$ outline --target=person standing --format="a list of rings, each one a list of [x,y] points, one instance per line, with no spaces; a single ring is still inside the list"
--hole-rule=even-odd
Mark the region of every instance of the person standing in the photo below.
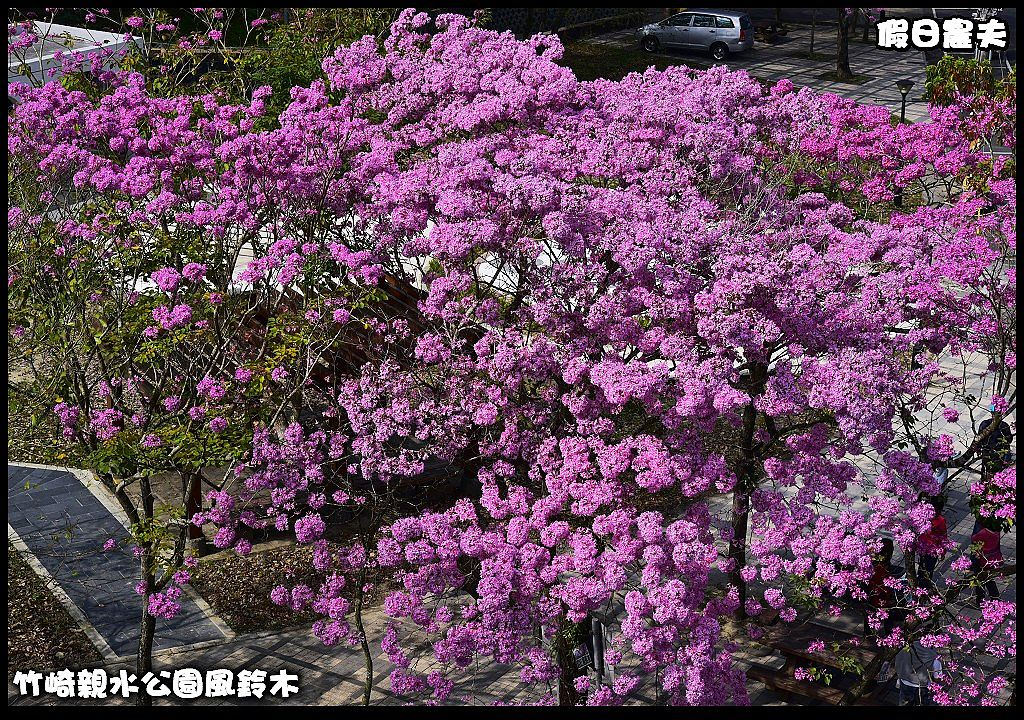
[[[932,519],[930,528],[920,536],[917,543],[922,573],[928,580],[933,582],[934,571],[939,561],[945,554],[949,544],[947,522],[943,514],[945,498],[940,495],[929,500],[935,510],[935,514]]]
[[[971,557],[972,565],[972,571],[976,579],[975,595],[980,606],[986,593],[989,599],[997,599],[999,595],[999,590],[994,578],[983,579],[988,572],[1000,566],[1004,560],[1001,549],[1001,524],[999,520],[988,518],[979,518],[974,532],[971,537],[972,553]]]
[[[995,404],[990,404],[989,409],[991,417],[981,422],[979,426],[978,434],[983,436],[990,427],[992,423],[998,421],[998,426],[982,440],[980,450],[983,480],[987,480],[1012,463],[1012,449],[1013,434],[1009,424],[997,413]]]
[[[899,691],[899,705],[922,706],[933,704],[929,685],[943,669],[936,649],[922,645],[918,639],[909,646],[901,650],[894,660],[897,687]]]
[[[869,625],[869,618],[873,611],[883,609],[887,611],[887,617],[882,622],[882,632],[887,635],[899,618],[899,614],[895,609],[897,599],[894,590],[889,586],[888,581],[900,575],[900,571],[893,566],[894,544],[892,539],[883,537],[881,549],[873,558],[872,575],[866,584],[867,599],[864,605],[864,637],[871,636],[871,629]]]

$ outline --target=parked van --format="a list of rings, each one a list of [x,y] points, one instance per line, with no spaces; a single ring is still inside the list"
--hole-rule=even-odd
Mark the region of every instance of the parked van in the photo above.
[[[660,22],[642,27],[638,32],[642,47],[649,52],[655,52],[662,48],[678,48],[708,51],[717,60],[725,60],[730,53],[748,50],[753,46],[753,23],[749,15],[733,11],[711,10],[689,10],[670,17]]]

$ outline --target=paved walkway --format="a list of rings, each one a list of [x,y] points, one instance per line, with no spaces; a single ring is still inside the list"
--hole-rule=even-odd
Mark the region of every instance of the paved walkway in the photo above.
[[[127,533],[125,527],[115,514],[83,483],[78,474],[64,469],[8,464],[8,536],[22,552],[27,549],[31,554],[27,558],[36,570],[52,577],[59,589],[57,595],[104,655],[109,658],[132,656],[137,650],[140,615],[140,600],[134,589],[139,577],[138,563],[127,550],[102,551],[103,543],[110,537],[122,542]],[[172,621],[158,621],[154,644],[158,650],[203,642],[224,640],[228,635],[193,597],[184,594],[180,601],[183,608]]]
[[[881,49],[874,45],[874,34],[871,43],[849,42],[850,64],[855,74],[870,76],[870,80],[860,85],[824,80],[821,76],[835,69],[836,29],[834,24],[820,23],[815,35],[814,54],[831,54],[832,60],[810,60],[805,56],[810,47],[810,27],[790,24],[788,33],[775,44],[757,42],[750,51],[730,56],[724,63],[716,63],[707,52],[684,50],[664,50],[654,54],[683,62],[691,61],[706,65],[725,64],[734,69],[744,69],[757,78],[772,81],[788,78],[798,86],[806,86],[822,92],[830,92],[867,104],[884,105],[896,113],[900,112],[901,96],[894,83],[901,79],[912,79],[916,84],[908,97],[906,118],[914,123],[928,118],[927,104],[922,100],[926,66],[924,54],[918,51],[899,52]],[[612,32],[592,38],[586,42],[639,49],[636,28]]]
[[[154,654],[154,671],[194,668],[201,670],[228,669],[236,677],[241,670],[263,670],[271,675],[283,669],[298,677],[299,692],[287,698],[242,699],[231,696],[190,700],[159,698],[156,705],[248,706],[261,705],[312,705],[329,706],[362,704],[366,666],[360,648],[343,646],[325,647],[306,627],[290,631],[257,633],[200,648],[170,650]],[[452,675],[455,688],[445,705],[536,704],[542,690],[521,683],[518,668],[477,661],[464,672]],[[380,608],[372,608],[364,616],[374,662],[372,705],[422,704],[422,697],[415,701],[391,692],[389,676],[394,667],[380,652],[380,639],[385,623]],[[117,696],[103,699],[60,699],[42,694],[38,697],[20,696],[12,684],[8,683],[8,705],[125,705],[134,702]],[[785,704],[776,695],[752,680],[747,686],[753,703],[759,705]],[[423,643],[409,650],[415,670],[422,672],[433,666],[429,645]],[[655,678],[652,674],[631,699],[630,704],[655,705]],[[119,661],[103,664],[109,676],[116,676],[121,669],[134,673],[134,662]],[[741,652],[741,663],[752,658]]]

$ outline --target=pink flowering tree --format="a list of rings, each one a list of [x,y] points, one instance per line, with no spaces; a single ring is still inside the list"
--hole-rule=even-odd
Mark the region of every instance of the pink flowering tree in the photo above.
[[[272,139],[254,130],[268,91],[259,89],[247,105],[224,105],[213,95],[162,99],[149,94],[140,75],[114,76],[114,89],[97,99],[51,82],[38,89],[12,84],[17,103],[9,118],[9,173],[20,180],[9,192],[9,330],[14,394],[45,408],[66,445],[83,466],[95,470],[129,516],[141,563],[142,627],[138,670],[148,670],[155,617],[173,615],[188,538],[197,536],[187,520],[200,507],[202,473],[231,467],[251,444],[254,422],[282,428],[321,393],[334,394],[335,371],[348,345],[366,345],[368,329],[360,325],[352,336],[349,308],[372,300],[369,277],[345,246],[324,239],[350,237],[354,227],[345,221],[351,189],[333,181],[345,159],[345,143],[360,144],[357,118],[347,132],[334,123],[333,157],[308,158],[306,140],[293,128]],[[152,476],[167,473],[179,477],[181,492],[164,508],[157,501]],[[305,115],[301,132],[316,132]]]
[[[986,158],[963,126],[988,119],[946,107],[929,123],[894,127],[887,111],[779,83],[769,91],[741,71],[672,69],[584,83],[561,65],[558,40],[540,35],[524,43],[451,15],[434,18],[407,10],[381,46],[370,36],[340,49],[323,62],[325,79],[297,89],[271,131],[253,130],[263,93],[245,107],[222,106],[214,98],[155,100],[133,79],[117,90],[170,128],[116,149],[92,149],[108,126],[65,106],[85,99],[50,85],[24,97],[26,155],[106,194],[109,162],[127,176],[116,190],[149,203],[136,222],[173,237],[177,257],[145,267],[158,289],[137,332],[146,344],[221,318],[234,340],[211,371],[184,376],[223,384],[237,414],[224,421],[254,435],[233,482],[212,496],[217,545],[248,552],[247,530],[274,527],[312,545],[321,587],[279,587],[274,600],[320,614],[314,630],[326,643],[360,643],[367,660],[367,703],[373,667],[361,613],[369,577],[388,579],[383,644],[395,692],[445,701],[478,657],[512,669],[548,703],[623,703],[651,677],[671,704],[744,703],[748,697],[725,628],[771,609],[787,624],[868,600],[875,555],[890,537],[908,557],[935,514],[927,499],[943,489],[934,471],[953,462],[947,441],[928,424],[926,409],[950,383],[947,359],[964,348],[988,354],[999,382],[1013,386],[1015,338],[1007,328],[994,342],[986,329],[1012,327],[1013,165]],[[911,570],[898,588],[907,622],[887,627],[889,608],[874,608],[869,619],[887,653],[932,632],[945,617],[965,618],[945,647],[971,660],[971,642],[1003,636],[1013,605],[985,606],[983,621],[957,605],[971,568],[958,558],[947,588],[925,587]],[[435,464],[454,468],[480,490],[443,508],[402,505],[399,490]],[[595,618],[610,626],[615,683],[589,677],[575,659]],[[179,301],[187,261],[204,265],[222,304]],[[49,214],[12,208],[15,226],[45,223]],[[1005,473],[991,485],[992,498],[1016,493]],[[975,678],[981,666],[957,661],[960,678]],[[995,403],[1004,415],[1013,408],[1009,390]],[[411,649],[426,636],[432,642],[426,658]],[[266,381],[232,380],[235,367]],[[951,684],[944,698],[969,696]]]
[[[479,653],[520,668],[525,681],[547,683],[561,703],[618,701],[635,687],[628,673],[617,688],[590,688],[570,660],[582,624],[598,609],[623,611],[622,646],[645,670],[664,669],[664,688],[675,702],[720,702],[744,697],[713,629],[723,614],[759,613],[765,606],[748,592],[752,582],[787,623],[797,619],[798,608],[862,600],[882,536],[896,537],[907,550],[934,513],[921,497],[939,492],[930,458],[901,447],[901,408],[925,404],[939,364],[914,365],[921,348],[945,353],[963,320],[933,308],[963,306],[954,281],[970,271],[946,258],[969,258],[975,270],[1006,258],[1010,210],[1004,193],[984,198],[964,180],[980,163],[956,116],[941,114],[921,127],[893,127],[887,111],[780,85],[767,93],[742,73],[669,71],[583,84],[555,63],[561,48],[549,38],[522,43],[471,26],[464,18],[438,18],[436,34],[424,32],[428,18],[407,11],[380,52],[370,38],[340,50],[323,65],[333,90],[342,92],[357,113],[374,119],[373,182],[361,215],[374,218],[371,257],[428,289],[420,308],[430,326],[415,339],[419,370],[458,389],[428,409],[454,419],[449,446],[472,449],[480,502],[394,524],[377,545],[377,563],[396,568],[405,588],[389,596],[386,651],[397,666],[393,687],[448,697],[454,674]],[[989,246],[947,232],[942,223],[994,198],[1000,220],[988,220]],[[437,636],[434,668],[417,672],[398,640],[411,627]],[[897,212],[905,197],[917,207],[944,191],[949,207]],[[729,573],[721,600],[714,600],[709,577]],[[376,451],[381,437],[359,440],[357,452]],[[678,532],[682,521],[690,524],[682,551]],[[680,600],[665,587],[693,591]]]

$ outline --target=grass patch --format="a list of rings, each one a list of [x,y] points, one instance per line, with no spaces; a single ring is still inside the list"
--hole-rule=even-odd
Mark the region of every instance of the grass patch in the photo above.
[[[567,44],[561,64],[571,68],[580,80],[587,81],[602,78],[618,80],[632,72],[643,72],[652,65],[660,71],[672,66],[681,65],[700,70],[708,69],[708,65],[695,62],[687,58],[658,53],[648,54],[640,48],[626,48],[582,41]]]
[[[872,80],[873,76],[855,74],[852,78],[846,79],[840,79],[837,75],[836,71],[830,71],[817,76],[817,79],[854,85],[862,85]]]
[[[103,662],[103,657],[43,581],[10,544],[8,550],[8,676],[12,678],[14,671],[31,669],[40,671],[95,666]]]

